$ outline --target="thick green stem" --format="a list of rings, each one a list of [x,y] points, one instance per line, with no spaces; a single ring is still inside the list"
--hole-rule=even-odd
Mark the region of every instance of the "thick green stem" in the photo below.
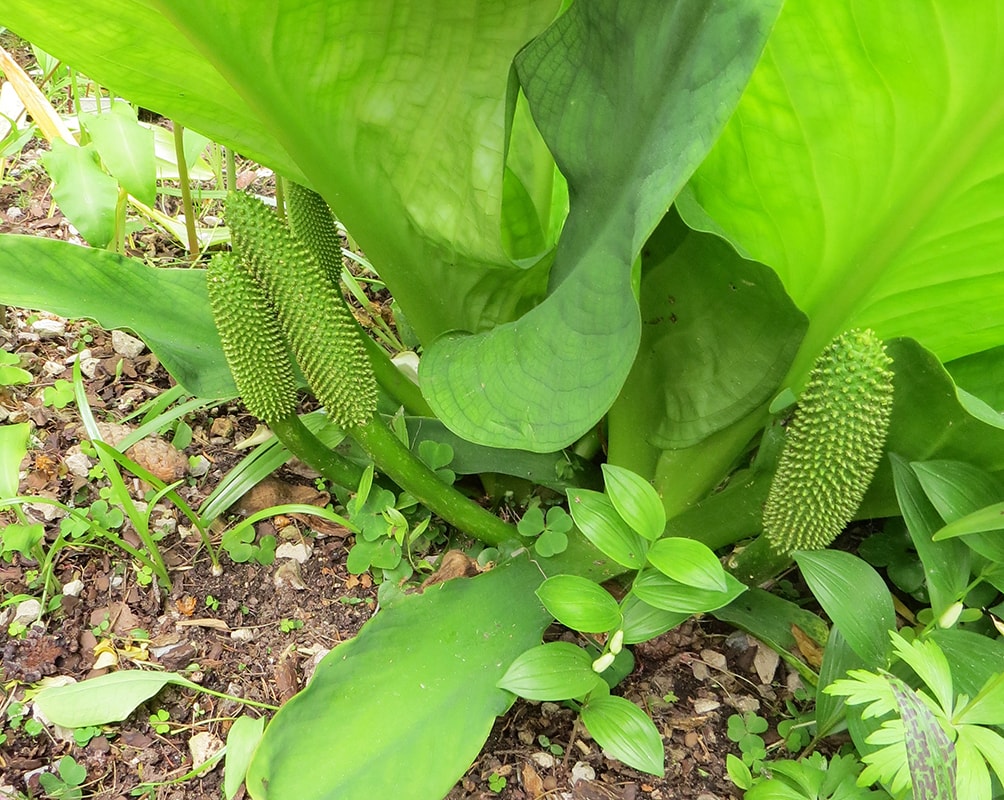
[[[400,441],[379,418],[375,417],[364,425],[351,427],[347,431],[373,459],[378,469],[434,513],[466,533],[492,545],[498,545],[505,541],[519,538],[514,526],[504,522],[445,483]]]
[[[752,439],[768,420],[767,407],[763,406],[736,423],[710,436],[698,444],[688,448],[664,451],[659,458],[654,481],[655,486],[661,497],[668,517],[674,517],[705,496],[722,480]]]
[[[757,586],[774,578],[791,565],[792,559],[789,553],[779,553],[772,548],[767,538],[761,535],[745,548],[730,558],[726,564],[726,568],[732,573],[735,578],[750,586]]]
[[[758,534],[762,529],[762,511],[772,479],[772,473],[747,471],[736,475],[725,489],[712,495],[669,520],[664,536],[693,538],[714,550],[730,545],[742,539]]]
[[[362,338],[378,383],[393,399],[403,407],[409,416],[428,417],[435,416],[424,398],[419,387],[400,371],[383,348],[369,336],[363,333]]]
[[[187,162],[185,157],[183,139],[184,127],[175,120],[173,128],[175,149],[187,236],[188,240],[188,248],[193,258],[199,255],[199,247],[195,222],[194,207],[191,194],[191,188],[188,176]]]
[[[269,423],[271,429],[278,439],[288,450],[322,475],[327,480],[339,485],[351,488],[358,486],[363,474],[362,468],[326,446],[304,426],[295,413],[279,420],[274,420]]]

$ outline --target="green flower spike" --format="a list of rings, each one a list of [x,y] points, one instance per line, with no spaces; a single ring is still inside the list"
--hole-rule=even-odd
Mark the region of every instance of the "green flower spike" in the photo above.
[[[893,371],[882,341],[870,330],[852,330],[839,335],[827,346],[816,361],[794,417],[788,428],[787,437],[763,512],[764,533],[774,552],[783,553],[801,549],[821,549],[827,547],[852,519],[865,494],[881,458],[891,416],[893,400]]]
[[[344,428],[361,425],[372,419],[376,410],[377,395],[376,382],[359,328],[339,293],[307,246],[294,236],[270,209],[248,195],[233,192],[228,198],[227,217],[233,237],[234,251],[264,288],[297,361],[312,390],[334,422]]]

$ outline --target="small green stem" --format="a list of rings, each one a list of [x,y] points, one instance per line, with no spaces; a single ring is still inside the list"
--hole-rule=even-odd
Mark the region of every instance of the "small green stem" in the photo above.
[[[445,483],[400,441],[380,419],[375,417],[364,425],[352,427],[347,431],[373,459],[378,469],[434,513],[466,533],[492,545],[498,545],[507,540],[519,539],[514,526],[504,522]]]
[[[193,258],[199,255],[199,245],[196,231],[194,210],[183,141],[184,128],[181,124],[175,121],[173,126],[175,150],[177,162],[188,244],[188,248]]]
[[[730,558],[726,564],[726,568],[738,580],[750,586],[758,586],[774,578],[786,569],[792,562],[791,554],[785,553],[779,553],[773,550],[767,538],[762,534],[741,551]]]
[[[225,147],[226,161],[225,187],[228,192],[236,191],[237,180],[236,163],[236,158],[234,150],[230,147]]]
[[[295,413],[287,417],[269,422],[270,428],[282,444],[292,453],[314,469],[321,473],[324,478],[338,485],[353,488],[357,487],[363,475],[363,469],[326,446],[306,428]]]

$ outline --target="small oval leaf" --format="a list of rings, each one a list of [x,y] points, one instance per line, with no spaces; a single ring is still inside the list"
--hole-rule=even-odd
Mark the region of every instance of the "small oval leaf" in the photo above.
[[[589,541],[608,557],[622,566],[637,570],[644,565],[648,542],[631,528],[618,513],[608,497],[603,493],[581,489],[569,489],[567,493],[571,515],[577,527]]]
[[[255,718],[243,715],[234,721],[226,738],[226,751],[224,767],[224,795],[227,800],[232,800],[243,782],[254,751],[263,735],[265,719],[263,717]]]
[[[611,756],[634,768],[660,777],[664,775],[665,754],[661,736],[649,716],[637,706],[624,698],[616,696],[604,696],[589,701],[581,710],[582,722],[596,742]]]
[[[515,659],[496,686],[526,699],[540,701],[557,701],[580,697],[589,693],[601,678],[593,671],[591,656],[583,649],[570,643],[557,641],[545,644],[527,650]]]
[[[711,591],[727,591],[727,586],[724,569],[712,550],[702,543],[695,540],[681,537],[671,537],[661,539],[653,544],[648,553],[648,561],[665,575],[688,586]]]
[[[609,631],[619,626],[621,620],[619,606],[610,593],[594,582],[578,576],[568,575],[558,575],[547,579],[538,588],[536,593],[546,608],[561,624],[578,631],[596,633]]]
[[[605,463],[602,467],[607,492],[614,507],[631,528],[649,541],[655,541],[663,532],[667,522],[665,509],[654,487],[646,480],[639,475],[625,468]]]
[[[622,602],[621,607],[624,636],[623,640],[625,644],[634,644],[647,641],[675,627],[690,617],[689,613],[672,612],[656,608],[643,601],[635,594],[629,593]]]
[[[747,587],[726,573],[727,591],[711,591],[685,585],[668,577],[657,570],[652,568],[643,570],[636,578],[632,588],[632,593],[649,605],[666,611],[691,614],[715,610],[729,603],[745,591]]]

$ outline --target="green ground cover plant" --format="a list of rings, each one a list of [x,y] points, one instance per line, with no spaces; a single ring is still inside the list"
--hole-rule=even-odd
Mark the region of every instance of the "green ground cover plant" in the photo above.
[[[202,398],[241,395],[287,450],[313,464],[330,482],[355,491],[369,466],[397,487],[379,517],[407,494],[499,556],[486,574],[391,598],[363,631],[321,663],[311,683],[279,711],[241,762],[252,798],[392,796],[403,773],[414,797],[440,798],[460,776],[514,696],[567,701],[608,754],[657,775],[665,768],[661,739],[645,712],[614,692],[631,649],[696,613],[712,613],[772,645],[816,690],[812,742],[846,727],[868,768],[844,760],[831,782],[819,758],[769,774],[762,757],[734,767],[738,783],[766,797],[768,784],[793,796],[869,796],[856,782],[876,780],[895,798],[920,789],[931,770],[923,748],[964,748],[970,773],[1001,774],[999,747],[980,726],[1004,724],[994,699],[963,738],[949,712],[996,681],[1003,650],[986,609],[999,605],[1004,557],[987,512],[1003,502],[1004,217],[1004,71],[1000,6],[910,2],[584,3],[347,2],[264,9],[217,2],[70,3],[13,1],[0,10],[0,22],[129,98],[273,168],[290,182],[286,223],[251,196],[230,195],[226,213],[235,247],[205,269],[152,269],[107,252],[16,236],[0,238],[0,301],[135,330],[187,391]],[[421,351],[417,389],[344,313],[333,214],[367,254]],[[943,654],[955,688],[934,706],[918,690],[931,681],[889,638],[897,623],[890,586],[862,557],[826,547],[853,518],[890,519],[871,556],[918,563],[910,592],[922,607],[908,629],[916,641]],[[827,689],[849,673],[894,696],[904,725],[895,764],[874,765],[875,718]],[[469,500],[462,482],[480,474],[497,497],[542,486],[566,495],[571,521],[537,509],[520,529]],[[303,379],[360,458],[333,451],[294,411]],[[759,587],[794,563],[830,622]],[[819,670],[796,658],[792,624],[826,649]],[[400,557],[408,534],[360,536],[381,555]],[[579,633],[579,644],[540,641],[553,619]],[[394,718],[364,740],[357,719]],[[91,12],[107,20],[99,38],[78,22]],[[896,655],[917,672],[887,680]],[[600,584],[617,578],[623,600]]]

